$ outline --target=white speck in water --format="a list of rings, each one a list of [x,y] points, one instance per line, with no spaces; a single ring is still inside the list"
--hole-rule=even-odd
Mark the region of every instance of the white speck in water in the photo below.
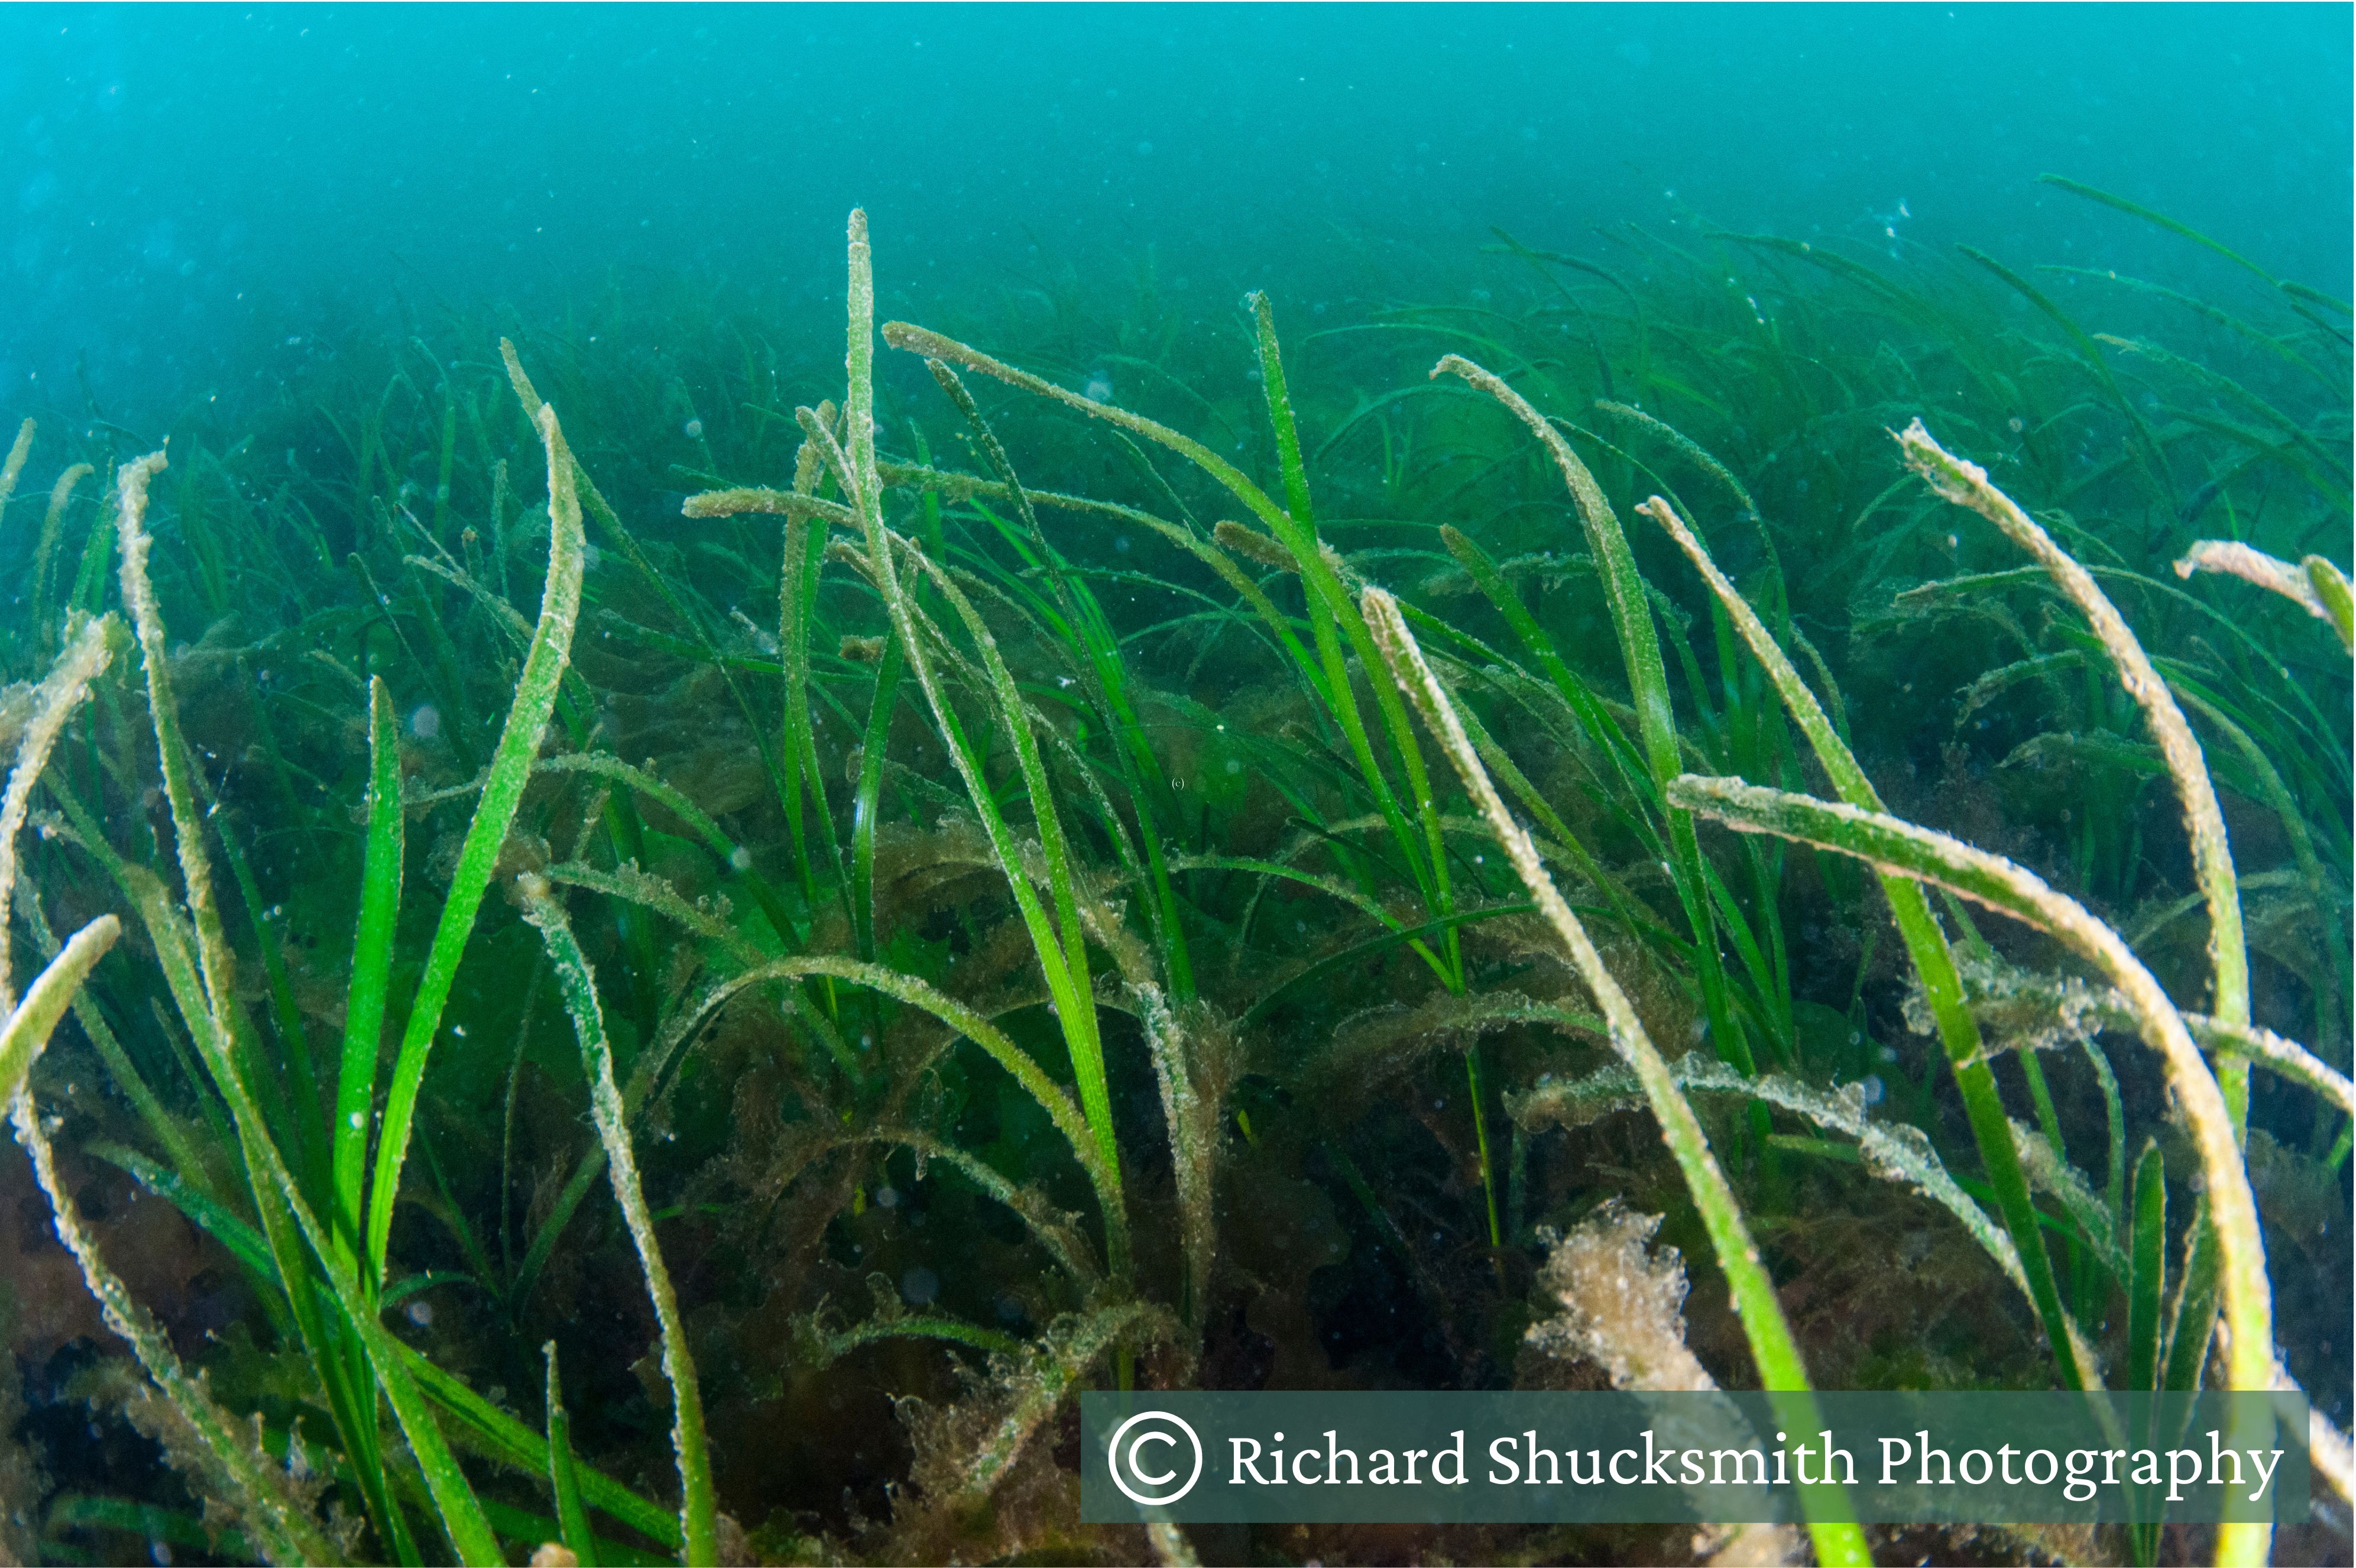
[[[1225,771],[1231,776],[1239,774],[1242,770],[1242,765],[1239,759],[1230,758],[1225,764]]]
[[[408,728],[415,739],[431,741],[438,736],[441,725],[441,715],[434,705],[427,703],[419,705],[409,716]]]
[[[434,1314],[430,1304],[421,1299],[412,1301],[405,1309],[405,1315],[412,1325],[422,1328],[431,1326]]]
[[[752,867],[754,858],[747,848],[740,844],[733,848],[729,856],[729,863],[733,870],[741,873],[748,872]]]
[[[1117,536],[1114,542],[1114,548],[1118,553],[1128,553],[1130,548],[1130,541],[1126,534]]]
[[[894,1187],[884,1187],[878,1189],[875,1194],[875,1202],[878,1207],[887,1209],[894,1208],[899,1201],[899,1195]]]
[[[361,1129],[365,1123],[364,1114],[358,1110],[349,1114],[348,1121],[350,1127],[355,1130]]]
[[[701,439],[704,432],[703,423],[698,418],[691,418],[683,424],[683,433],[689,439]]]
[[[1879,1103],[1886,1094],[1886,1086],[1879,1075],[1869,1075],[1861,1083],[1864,1103],[1869,1106]]]

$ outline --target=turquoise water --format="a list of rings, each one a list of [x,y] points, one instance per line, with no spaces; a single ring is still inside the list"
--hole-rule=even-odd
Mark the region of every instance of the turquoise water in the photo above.
[[[149,406],[231,383],[261,343],[438,301],[556,306],[613,277],[685,270],[817,301],[831,289],[841,212],[863,202],[887,256],[886,298],[926,299],[1069,271],[1091,282],[1123,276],[1147,251],[1219,305],[1247,286],[1320,294],[1354,278],[1341,257],[1385,245],[1384,268],[1451,270],[1498,224],[1543,247],[1621,221],[1838,237],[1900,252],[1965,241],[2006,256],[2067,259],[2099,243],[2104,265],[2137,271],[2164,243],[2147,233],[2100,234],[2086,211],[2029,183],[2055,171],[2156,207],[2259,258],[2275,274],[2330,289],[2350,272],[2350,26],[2338,5],[1398,7],[539,7],[11,8],[0,90],[6,114],[11,322],[0,344],[0,388],[30,411],[80,357],[102,403]]]
[[[2340,6],[12,6],[0,19],[0,1004],[45,977],[0,1053],[21,1142],[0,1164],[0,1562],[1685,1563],[1727,1550],[1910,1563],[2349,1562],[2345,1496],[2276,1530],[1879,1527],[1732,1543],[1655,1526],[1111,1526],[1080,1517],[1078,1391],[2168,1389],[2270,1383],[2266,1341],[2328,1423],[2350,1424],[2351,959],[2351,18]]]

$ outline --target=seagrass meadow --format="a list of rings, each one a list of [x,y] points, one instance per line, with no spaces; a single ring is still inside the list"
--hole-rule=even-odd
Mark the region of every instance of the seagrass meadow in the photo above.
[[[1125,285],[969,290],[921,322],[882,319],[876,290],[922,261],[854,211],[830,303],[792,321],[696,283],[583,295],[562,314],[419,307],[231,398],[133,426],[88,407],[25,420],[0,480],[15,607],[1,625],[0,1085],[13,1099],[0,1291],[17,1376],[0,1380],[0,1552],[21,1562],[2348,1562],[2351,1274],[2351,323],[2349,304],[2128,199],[2056,176],[2029,194],[2075,215],[2069,263],[1614,222],[1552,246],[1500,230],[1430,295],[1380,273],[1343,305],[1258,293],[1205,311],[1142,263]],[[1868,1529],[1828,1498],[1794,1527],[1091,1526],[1078,1518],[1076,1391],[1086,1389],[2273,1389],[2312,1400],[2313,1518],[2286,1527]],[[2221,265],[2235,286],[2191,292],[2090,259],[2124,245]]]

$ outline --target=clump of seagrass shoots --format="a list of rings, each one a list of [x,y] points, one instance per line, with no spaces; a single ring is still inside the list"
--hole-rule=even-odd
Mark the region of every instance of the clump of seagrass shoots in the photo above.
[[[479,316],[337,360],[215,451],[184,421],[165,453],[89,422],[49,477],[28,420],[0,464],[0,511],[48,486],[19,625],[0,626],[0,1080],[104,1365],[80,1386],[159,1439],[204,1517],[80,1487],[17,1532],[61,1558],[165,1543],[276,1562],[1198,1560],[1219,1537],[1083,1521],[1066,1444],[1075,1396],[1093,1388],[1494,1386],[1506,1370],[1689,1398],[1734,1447],[1732,1384],[1804,1428],[1822,1386],[1912,1375],[2086,1390],[2280,1389],[2330,1358],[2348,1116],[2349,663],[2312,623],[2355,634],[2333,549],[2348,516],[2344,304],[2281,284],[2216,367],[2064,323],[2060,305],[1991,257],[1890,268],[1770,236],[1712,235],[1706,263],[1631,230],[1641,269],[1505,243],[1535,291],[1328,321],[1288,363],[1269,296],[1248,296],[1225,349],[1162,301],[986,317],[972,341],[877,316],[872,236],[851,216],[842,336],[816,349],[686,295],[616,296],[520,349]],[[1975,1334],[1862,1348],[1828,1280],[1883,1277],[1830,1247],[1903,1207]],[[1697,1557],[1866,1563],[1879,1542],[1822,1486],[1794,1525],[1704,1534]],[[142,1272],[158,1215],[244,1316],[219,1334]],[[2079,299],[2181,305],[2156,285],[2082,272]],[[2147,1529],[2064,1542],[2141,1562],[2180,1552]],[[1687,1344],[1688,1272],[1740,1331]],[[2240,1524],[2195,1540],[2247,1564],[2278,1543]],[[2347,1444],[2319,1409],[2310,1447],[2344,1496]],[[1303,1526],[1292,1555],[1358,1549]]]

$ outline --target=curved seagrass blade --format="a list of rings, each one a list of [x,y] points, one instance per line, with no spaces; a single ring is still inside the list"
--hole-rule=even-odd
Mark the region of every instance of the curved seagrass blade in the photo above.
[[[1766,1390],[1792,1396],[1791,1421],[1813,1422],[1815,1407],[1806,1371],[1758,1248],[1749,1234],[1731,1188],[1676,1080],[1577,917],[1557,889],[1526,831],[1513,820],[1455,714],[1453,701],[1430,667],[1391,595],[1370,586],[1361,603],[1392,677],[1413,701],[1427,727],[1440,742],[1494,836],[1605,1015],[1613,1047],[1637,1076],[1705,1223]],[[1820,1561],[1827,1563],[1867,1563],[1871,1556],[1840,1489],[1804,1488],[1803,1501]]]
[[[2066,1380],[2083,1390],[2100,1386],[2095,1360],[2065,1311],[1995,1077],[1987,1063],[1978,1026],[1966,1005],[1954,954],[1920,885],[1903,876],[1886,875],[1880,880],[1892,914],[1928,999],[1982,1159],[2015,1248],[2014,1265],[2046,1329],[2049,1343]],[[1862,810],[1880,811],[1879,796],[1804,680],[1745,598],[1726,577],[1683,519],[1659,496],[1637,509],[1664,528],[1701,573],[1777,690],[1843,800]]]
[[[2254,1200],[2225,1098],[2174,1004],[2117,933],[2023,867],[1947,836],[1884,814],[1725,779],[1685,775],[1671,783],[1671,795],[1692,810],[1743,832],[1765,832],[1858,858],[1875,866],[1940,886],[2040,928],[2102,971],[2135,1011],[2138,1031],[2168,1064],[2171,1085],[2195,1135],[2222,1252],[2226,1315],[2233,1330],[2228,1387],[2254,1391],[2271,1387],[2274,1379],[2271,1294]]]

